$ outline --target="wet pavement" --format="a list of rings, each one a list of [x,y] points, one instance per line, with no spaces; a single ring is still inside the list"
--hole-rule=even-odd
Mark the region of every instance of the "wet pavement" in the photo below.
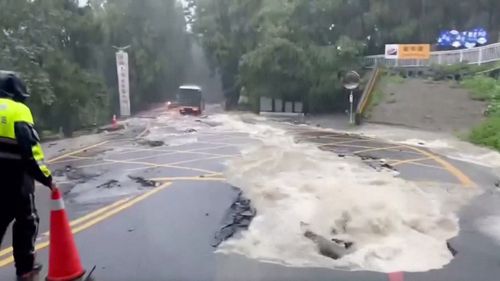
[[[148,123],[149,132],[138,138],[126,136],[105,141],[56,159],[50,167],[57,172],[60,185],[65,194],[66,205],[83,262],[88,269],[96,264],[95,281],[130,280],[222,280],[226,281],[251,280],[349,280],[364,281],[401,280],[466,281],[475,280],[488,281],[497,280],[500,275],[500,246],[477,230],[476,223],[479,218],[491,215],[499,216],[500,194],[494,185],[496,178],[490,171],[478,166],[452,160],[435,154],[424,148],[397,144],[352,135],[330,132],[308,127],[289,125],[283,126],[301,142],[315,143],[322,149],[344,157],[359,157],[375,169],[391,169],[404,179],[448,184],[462,188],[480,188],[486,191],[461,211],[461,233],[449,242],[458,253],[454,260],[443,269],[420,273],[409,273],[392,275],[370,272],[350,272],[319,268],[294,268],[253,260],[242,256],[214,254],[214,236],[227,220],[227,212],[240,193],[226,183],[222,174],[226,161],[239,155],[241,150],[257,142],[246,134],[236,131],[216,131],[212,129],[218,125],[203,118],[184,117],[173,122],[168,115],[158,118],[160,110],[142,116],[142,121]],[[42,221],[37,247],[40,261],[47,265],[47,237],[48,205],[38,202]],[[0,280],[14,280],[8,239],[0,252]],[[42,189],[38,197],[48,198],[48,191]],[[160,139],[163,143],[151,143]]]

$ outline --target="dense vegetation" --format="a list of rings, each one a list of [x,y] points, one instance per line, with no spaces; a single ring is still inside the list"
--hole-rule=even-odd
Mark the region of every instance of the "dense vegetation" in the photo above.
[[[471,92],[471,98],[478,100],[485,101],[489,103],[488,109],[485,112],[487,119],[481,124],[472,130],[470,136],[470,140],[474,143],[491,147],[500,150],[500,81],[491,77],[481,76],[476,76],[462,81],[462,85]]]
[[[164,99],[181,81],[183,73],[183,62],[188,54],[188,39],[185,29],[185,20],[182,7],[176,0],[90,0],[86,6],[80,6],[79,0],[1,0],[0,5],[0,27],[4,30],[0,34],[0,69],[19,71],[28,82],[32,95],[30,103],[41,129],[56,131],[62,127],[68,136],[73,130],[108,120],[113,113],[118,113],[118,100],[115,58],[113,46],[129,45],[130,69],[132,109],[136,111],[153,102]]]
[[[422,0],[210,0],[188,0],[192,11],[196,12],[189,15],[195,33],[200,35],[201,41],[211,60],[213,68],[220,72],[225,93],[229,106],[234,106],[241,92],[248,93],[252,98],[261,95],[289,98],[299,98],[309,103],[309,109],[315,111],[327,111],[334,107],[335,95],[341,92],[339,78],[345,70],[359,67],[359,57],[364,54],[382,53],[385,43],[433,43],[441,30],[455,28],[460,30],[480,26],[486,27],[495,38],[500,28],[500,0],[442,0],[438,1]]]
[[[259,95],[264,95],[305,101],[310,111],[323,112],[332,110],[341,91],[340,80],[346,70],[360,68],[362,55],[382,52],[384,44],[391,42],[434,42],[439,30],[451,28],[462,29],[483,26],[493,35],[498,33],[500,26],[500,2],[496,0],[444,0],[440,1],[420,0],[156,0],[89,0],[88,5],[80,6],[85,1],[71,0],[1,0],[0,7],[0,68],[18,71],[27,79],[33,96],[30,102],[40,127],[45,130],[57,131],[61,126],[68,135],[75,129],[101,123],[118,111],[116,71],[113,46],[129,45],[132,110],[137,111],[154,102],[166,99],[182,80],[189,49],[189,36],[186,30],[186,20],[206,52],[213,70],[219,73],[229,108],[236,106],[240,93],[246,93],[254,102]]]

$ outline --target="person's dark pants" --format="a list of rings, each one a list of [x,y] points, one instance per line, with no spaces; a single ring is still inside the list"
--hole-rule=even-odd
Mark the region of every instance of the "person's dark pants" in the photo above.
[[[0,237],[0,245],[10,223],[14,220],[13,231],[13,252],[17,274],[20,275],[32,271],[34,265],[35,255],[35,250],[34,246],[38,232],[39,219],[35,205],[34,196],[34,180],[23,172],[21,164],[12,161],[0,160]]]

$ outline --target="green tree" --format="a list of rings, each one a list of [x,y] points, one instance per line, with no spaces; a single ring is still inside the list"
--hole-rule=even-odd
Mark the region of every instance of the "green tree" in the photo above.
[[[26,80],[33,95],[29,103],[38,119],[37,124],[44,129],[58,130],[61,126],[66,135],[71,135],[73,130],[108,121],[111,115],[117,112],[117,89],[115,55],[112,46],[131,45],[131,77],[133,109],[140,109],[169,96],[182,80],[183,70],[188,52],[188,44],[182,7],[174,0],[119,0],[92,0],[83,8],[77,0],[0,0],[0,27],[4,30],[0,34],[0,66],[19,72]]]

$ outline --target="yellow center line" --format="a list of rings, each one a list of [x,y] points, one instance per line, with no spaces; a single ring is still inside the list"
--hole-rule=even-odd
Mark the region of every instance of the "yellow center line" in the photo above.
[[[428,160],[432,160],[432,158],[428,157],[423,157],[421,158],[410,159],[404,160],[399,160],[388,164],[392,165],[390,166],[395,166],[408,163],[412,163],[422,161]]]
[[[78,154],[87,150],[90,149],[101,146],[109,142],[110,141],[106,141],[99,143],[89,146],[83,148],[69,153],[64,154],[60,156],[54,158],[47,161],[48,164],[50,164],[62,159]]]
[[[123,199],[116,202],[110,205],[104,207],[88,214],[84,216],[70,222],[70,226],[72,226],[72,227],[92,218],[96,217],[101,214],[107,212],[107,211],[116,207],[130,200],[130,197]],[[13,249],[14,248],[10,247],[0,251],[0,257],[9,254],[13,252]],[[45,232],[40,236],[48,236],[49,232]]]
[[[72,228],[72,233],[76,234],[95,225],[104,220],[124,210],[129,208],[151,196],[163,190],[172,184],[171,182],[167,182],[157,188],[151,190],[133,199],[125,201],[125,199],[119,201],[109,206],[95,212],[77,220],[78,223],[84,222],[77,226]],[[0,259],[0,267],[6,266],[14,261],[13,256],[9,256],[3,259]],[[40,250],[45,248],[49,246],[49,242],[47,241],[35,244],[35,250]],[[1,252],[3,256],[4,255],[13,251],[9,249],[6,249]]]

